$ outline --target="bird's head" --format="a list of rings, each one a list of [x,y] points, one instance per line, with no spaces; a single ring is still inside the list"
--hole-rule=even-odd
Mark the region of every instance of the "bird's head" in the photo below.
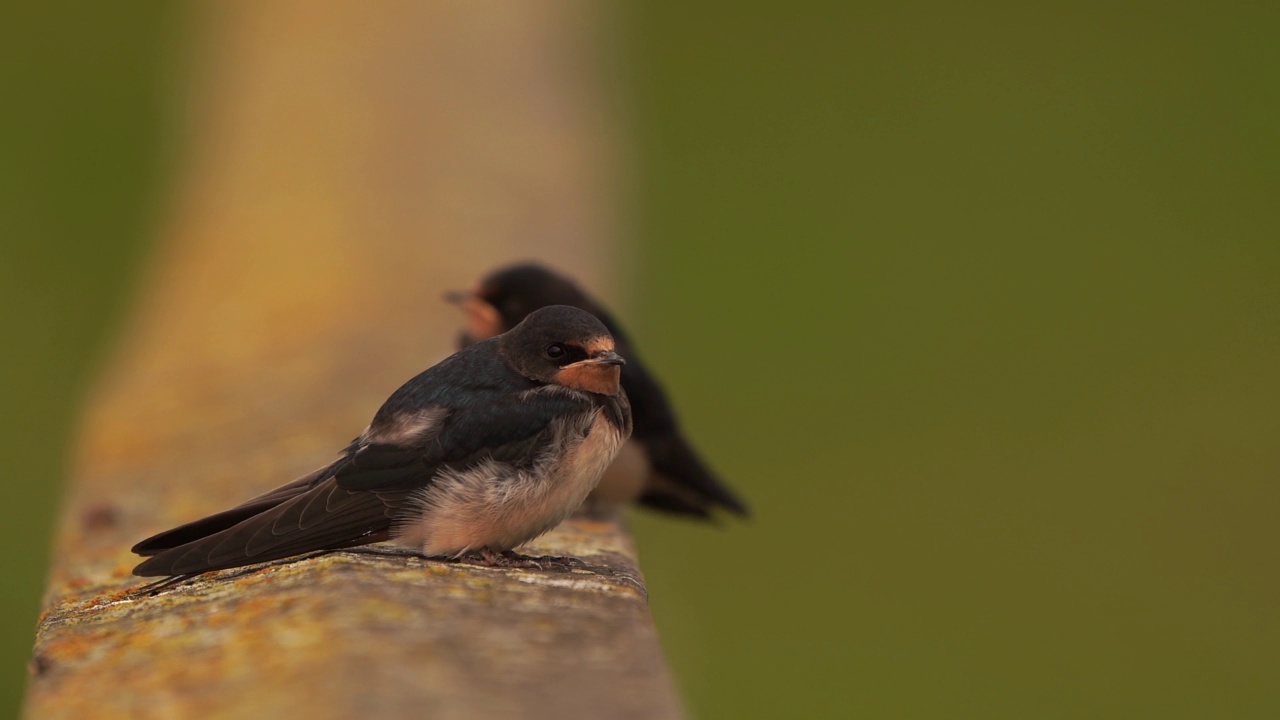
[[[498,339],[499,351],[510,366],[526,377],[542,383],[558,385],[581,391],[606,395],[617,395],[620,391],[621,366],[626,361],[616,353],[614,340],[602,323],[590,313],[565,305],[553,305],[535,311]]]
[[[552,305],[568,305],[578,307],[590,307],[591,300],[572,281],[536,263],[521,263],[496,270],[482,279],[474,289],[448,292],[445,296],[446,300],[458,306],[466,315],[466,328],[464,332],[464,344],[469,344],[495,336],[513,328],[535,310]]]

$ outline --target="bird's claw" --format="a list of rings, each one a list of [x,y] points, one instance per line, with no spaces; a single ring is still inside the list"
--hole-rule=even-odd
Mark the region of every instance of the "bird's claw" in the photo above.
[[[472,563],[487,567],[530,569],[544,570],[549,569],[556,569],[567,571],[582,565],[582,562],[574,558],[555,556],[530,556],[522,555],[511,550],[496,552],[489,550],[482,550],[477,553],[465,555],[463,559]]]

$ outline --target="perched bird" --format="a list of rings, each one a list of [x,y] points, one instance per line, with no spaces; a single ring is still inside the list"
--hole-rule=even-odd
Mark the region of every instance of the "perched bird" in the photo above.
[[[717,506],[746,517],[748,509],[704,463],[679,428],[675,413],[657,380],[644,367],[616,320],[597,302],[568,279],[540,265],[525,263],[498,269],[481,280],[473,290],[450,292],[445,298],[463,309],[467,322],[459,341],[463,347],[507,331],[544,306],[560,304],[579,308],[596,316],[608,329],[628,362],[622,369],[621,383],[631,403],[634,419],[634,433],[592,495],[588,504],[610,506],[636,501],[649,508],[709,520]]]
[[[571,307],[553,306],[534,312],[508,332],[463,349],[405,383],[379,409],[369,426],[329,465],[241,505],[147,538],[132,549],[148,558],[133,570],[139,576],[187,575],[278,559],[318,550],[344,548],[388,539],[432,556],[455,557],[476,553],[488,564],[515,564],[521,559],[509,551],[555,527],[584,501],[631,432],[631,410],[620,384],[620,369],[625,363],[607,329],[593,315]]]

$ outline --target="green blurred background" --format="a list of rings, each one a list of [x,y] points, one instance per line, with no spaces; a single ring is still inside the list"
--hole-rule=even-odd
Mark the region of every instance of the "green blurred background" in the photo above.
[[[0,542],[4,559],[0,598],[0,717],[16,717],[23,691],[52,530],[78,408],[115,329],[119,328],[140,261],[150,245],[164,178],[161,150],[178,132],[162,125],[162,105],[175,84],[169,75],[177,54],[169,43],[178,18],[169,4],[150,2],[87,4],[15,2],[0,4],[0,319],[4,348],[0,364]]]
[[[806,2],[717,9],[667,1],[624,4],[620,26],[637,175],[635,301],[626,316],[650,363],[663,374],[697,443],[755,506],[754,521],[714,530],[640,515],[635,517],[661,637],[691,709],[699,717],[1280,717],[1280,531],[1280,13],[1280,4],[912,3],[877,9]],[[165,99],[174,89],[176,12],[166,4],[8,7],[0,18],[3,88],[0,133],[0,302],[7,346],[1,370],[4,476],[1,711],[17,706],[71,425],[82,394],[123,310],[164,189]]]

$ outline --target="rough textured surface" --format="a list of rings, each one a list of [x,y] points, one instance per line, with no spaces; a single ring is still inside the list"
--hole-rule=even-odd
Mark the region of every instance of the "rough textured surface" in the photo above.
[[[274,3],[208,6],[194,24],[208,53],[192,62],[190,136],[158,251],[125,334],[87,410],[32,661],[27,713],[30,718],[313,717],[671,717],[680,713],[659,652],[632,546],[617,521],[574,520],[525,551],[576,556],[583,564],[572,569],[514,570],[435,562],[379,546],[224,572],[140,596],[128,547],[151,533],[235,503],[321,465],[356,434],[395,386],[449,352],[459,319],[439,299],[443,290],[464,286],[495,263],[535,255],[562,266],[609,292],[600,269],[612,265],[609,219],[613,160],[592,74],[598,46],[596,6],[550,3],[514,6],[386,4],[370,8]]]
[[[212,574],[150,593],[125,588],[118,576],[68,589],[42,619],[33,664],[30,717],[361,717],[666,717],[673,710],[631,545],[616,523],[574,520],[528,550],[573,555],[583,564],[570,570],[495,569],[425,560],[384,545]]]

